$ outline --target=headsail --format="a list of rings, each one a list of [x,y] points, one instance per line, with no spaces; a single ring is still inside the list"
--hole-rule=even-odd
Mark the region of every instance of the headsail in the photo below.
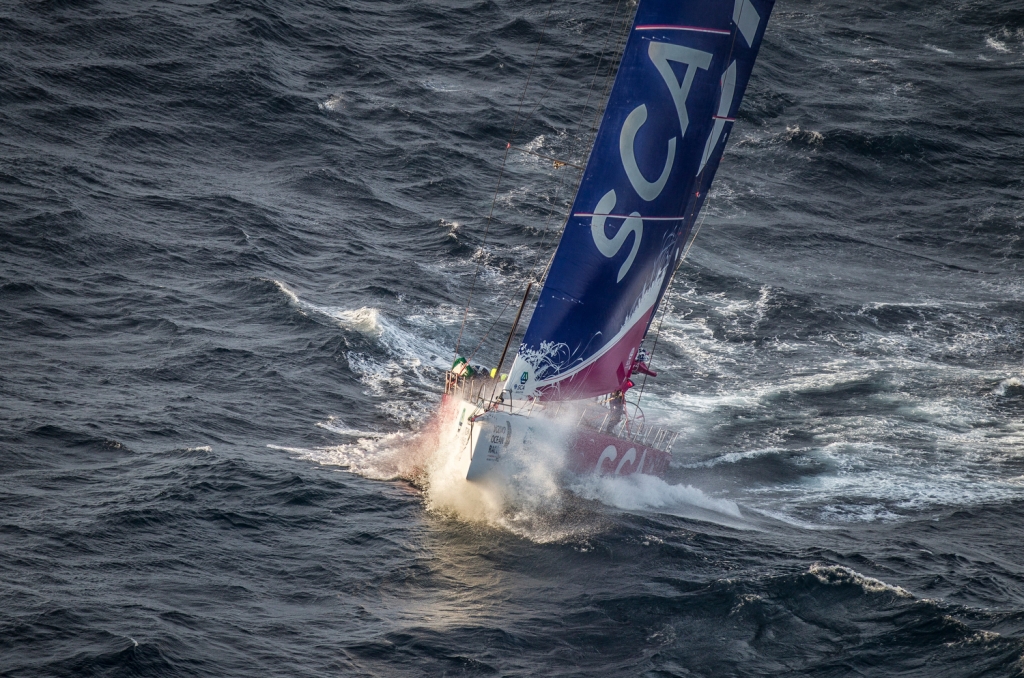
[[[569,217],[529,326],[508,377],[515,398],[580,399],[613,392],[625,384],[636,351],[649,326],[711,184],[747,84],[774,0],[640,0],[607,107]]]

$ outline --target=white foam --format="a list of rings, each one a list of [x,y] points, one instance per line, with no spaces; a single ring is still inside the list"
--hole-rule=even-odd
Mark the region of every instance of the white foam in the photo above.
[[[611,507],[633,511],[658,511],[670,513],[675,509],[693,507],[727,515],[736,518],[743,518],[735,501],[710,497],[700,490],[689,485],[672,485],[660,478],[645,474],[633,474],[628,476],[594,475],[582,478],[569,486],[579,496],[598,501]]]
[[[400,479],[415,482],[419,479],[420,469],[416,455],[409,453],[409,447],[415,438],[414,434],[400,432],[385,435],[359,438],[354,443],[334,446],[311,448],[293,448],[271,445],[270,447],[295,454],[300,457],[324,465],[343,467],[361,476],[376,480],[395,480]]]
[[[457,236],[461,228],[460,222],[456,221],[449,221],[442,218],[440,221],[440,226],[446,230],[449,237],[453,239],[457,239]]]
[[[730,464],[766,455],[777,454],[784,452],[783,448],[765,448],[742,452],[733,452],[724,454],[710,459],[695,463],[679,465],[682,468],[710,468],[722,464]]]
[[[271,280],[279,290],[285,294],[294,304],[298,305],[302,303],[299,299],[298,296],[283,283],[279,281],[275,280]]]
[[[761,513],[796,525],[821,527],[852,522],[895,521],[920,510],[1020,498],[1022,480],[1017,462],[1024,454],[1024,427],[991,408],[995,398],[1016,394],[1023,384],[1019,365],[999,352],[1017,327],[1003,328],[978,320],[976,303],[927,298],[897,302],[852,303],[835,311],[852,319],[855,329],[837,335],[746,339],[751,330],[760,336],[787,292],[779,287],[749,287],[738,293],[704,293],[684,280],[668,291],[667,301],[683,311],[668,316],[662,326],[654,369],[665,373],[647,382],[642,402],[649,421],[684,431],[677,446],[677,461],[703,475],[733,476],[733,495],[747,516]],[[450,351],[432,339],[440,329],[460,326],[462,310],[453,308],[402,316],[369,306],[345,308],[317,307],[275,281],[299,312],[358,336],[347,360],[383,413],[391,420],[412,423],[428,419]],[[432,510],[485,517],[482,521],[519,530],[534,529],[532,538],[559,533],[560,495],[551,489],[551,474],[518,479],[529,492],[464,501],[456,490],[467,483],[445,475],[435,463],[435,481],[424,497]],[[348,438],[345,445],[309,453],[375,477],[419,477],[422,488],[428,487],[427,458],[422,452],[415,464],[392,458],[407,440],[353,428],[331,419],[321,427]],[[605,479],[582,485],[581,496],[624,510],[684,512],[693,507],[736,517],[737,503],[714,498],[686,485],[630,486],[643,480]],[[494,256],[533,257],[532,249],[495,246],[477,253],[484,261],[481,288],[500,289],[509,277],[486,262]],[[780,464],[795,471],[776,481],[745,477],[749,466],[741,461],[779,453]],[[836,416],[816,410],[815,398],[820,395],[831,403],[848,398],[856,405]],[[470,275],[477,263],[437,263],[451,279]],[[993,287],[985,293],[994,298],[1024,298],[1024,288]],[[724,340],[712,328],[745,335],[742,341]],[[701,455],[687,459],[683,453],[691,442],[699,443]],[[720,431],[730,436],[728,445],[716,449]],[[969,356],[970,364],[957,364],[945,356]],[[798,432],[801,448],[786,447]],[[679,373],[699,378],[682,384]],[[458,224],[441,223],[454,232]]]
[[[1005,42],[996,39],[992,37],[986,37],[985,44],[989,47],[997,51],[1002,53],[1006,53],[1010,51],[1008,47]]]
[[[902,587],[890,585],[880,580],[863,575],[850,568],[844,566],[816,563],[809,568],[809,573],[815,576],[821,583],[830,585],[853,584],[859,586],[867,593],[891,593],[902,598],[913,598],[912,594]]]
[[[805,140],[808,145],[821,145],[825,137],[819,132],[810,130],[804,131],[798,126],[787,126],[784,138],[787,141],[792,141],[795,139],[800,139]]]
[[[429,79],[422,81],[420,83],[425,89],[441,93],[449,93],[461,91],[463,89],[450,82]]]
[[[521,186],[510,189],[498,195],[496,202],[503,207],[513,211],[527,201],[528,199],[533,197],[535,192],[531,186]],[[534,156],[527,156],[533,159]]]
[[[380,336],[383,332],[383,327],[380,318],[380,312],[377,308],[365,307],[351,310],[345,309],[317,309],[321,312],[335,319],[341,327],[362,333],[371,336]]]
[[[706,495],[703,491],[688,485],[673,485],[650,475],[575,477],[564,474],[566,435],[573,427],[539,419],[534,425],[543,427],[531,444],[518,446],[504,456],[497,477],[488,482],[466,482],[468,448],[452,427],[441,424],[455,413],[442,409],[415,433],[374,434],[363,437],[336,418],[320,426],[357,439],[351,443],[312,449],[275,447],[318,463],[343,467],[365,477],[378,480],[407,480],[423,490],[424,503],[431,512],[501,528],[537,542],[557,541],[593,532],[596,520],[565,516],[567,489],[580,497],[625,511],[653,511],[707,520],[715,520],[739,527],[747,527],[735,502]],[[565,418],[575,421],[576,417],[568,411]],[[571,478],[567,488],[562,485],[564,478]]]
[[[484,482],[467,482],[465,478],[467,463],[458,453],[456,441],[438,438],[437,454],[428,469],[425,492],[428,508],[464,520],[479,522],[504,529],[537,542],[546,542],[562,540],[578,531],[580,525],[560,519],[565,497],[559,482],[565,460],[563,438],[557,428],[553,428],[529,446],[518,445],[503,457],[495,476]]]
[[[807,530],[829,530],[836,529],[835,526],[801,520],[787,513],[764,507],[754,507],[749,505],[745,505],[744,510],[753,515],[759,515],[774,521]]]
[[[343,329],[379,339],[382,345],[391,352],[406,358],[413,358],[442,369],[447,368],[448,364],[439,355],[452,353],[449,349],[443,348],[435,342],[403,329],[383,315],[379,309],[366,306],[353,309],[347,308],[316,305],[302,299],[282,282],[273,279],[274,284],[284,293],[298,310],[305,315],[323,321],[327,321]]]
[[[851,505],[847,504],[841,505],[832,504],[821,507],[818,516],[828,522],[839,523],[886,522],[897,521],[901,516],[880,503],[866,505]]]
[[[318,108],[323,112],[336,112],[344,106],[344,100],[340,95],[334,94],[324,101],[318,103]]]
[[[1000,477],[998,469],[993,470],[1000,460],[978,443],[958,443],[954,438],[964,434],[949,433],[950,440],[945,441],[957,453],[944,453],[928,450],[910,449],[867,441],[861,442],[841,440],[818,447],[794,450],[792,464],[816,464],[824,471],[792,482],[767,485],[747,489],[744,502],[762,513],[767,508],[790,515],[806,515],[809,510],[823,523],[886,522],[902,520],[904,516],[942,506],[960,506],[1016,499],[1020,497],[1020,485],[1011,477]],[[1007,450],[1007,455],[1021,454],[1017,450]],[[885,420],[877,426],[889,426]]]
[[[1008,389],[1013,390],[1019,390],[1024,389],[1024,383],[1019,377],[1011,377],[1001,381],[992,391],[993,395],[1005,396]]]
[[[317,426],[333,433],[345,436],[354,437],[377,438],[387,435],[379,432],[357,430],[349,427],[339,418],[332,416],[325,422],[318,422]]]
[[[786,346],[749,342],[723,341],[712,334],[707,318],[742,329],[769,315],[774,301],[763,287],[755,301],[747,291],[738,300],[721,293],[669,292],[669,301],[685,310],[665,320],[653,369],[667,371],[685,370],[704,378],[691,389],[664,379],[648,380],[642,403],[648,419],[684,431],[675,451],[684,468],[719,468],[716,472],[736,474],[736,496],[745,509],[791,522],[827,524],[902,520],[906,515],[940,506],[958,506],[1020,498],[1016,460],[1024,455],[1024,429],[991,411],[990,402],[978,397],[977,386],[987,384],[994,396],[1016,395],[1024,380],[999,349],[1016,327],[1001,328],[977,323],[977,305],[942,299],[865,304],[851,312],[870,320],[885,308],[899,308],[908,319],[899,327],[814,339],[788,339]],[[727,449],[696,462],[682,455],[690,442],[714,450],[716,433],[722,425],[728,430],[739,417],[778,420],[776,427],[752,434],[749,449]],[[744,468],[729,469],[734,463],[787,449],[784,465],[798,471],[792,479],[769,483],[744,477]],[[819,416],[813,403],[818,393],[831,399],[848,397],[869,404],[863,413],[849,412],[844,416]],[[814,441],[799,450],[780,447],[788,429],[796,429]],[[985,367],[972,367],[935,356],[964,356]],[[777,353],[771,349],[784,350],[787,373],[779,374]],[[782,401],[788,409],[783,418],[774,414]],[[696,319],[683,315],[692,308]]]
[[[526,150],[531,151],[537,151],[542,148],[545,144],[546,137],[542,134],[527,142],[523,146]]]
[[[437,372],[447,368],[451,350],[419,333],[404,328],[374,307],[344,308],[317,305],[304,300],[282,282],[274,280],[276,286],[299,312],[319,322],[336,326],[346,331],[360,335],[378,345],[388,357],[383,359],[358,351],[349,351],[346,355],[350,367],[368,388],[369,395],[388,399],[377,406],[399,422],[420,421],[430,412],[430,403],[421,402],[415,405],[416,400],[422,401],[424,393],[432,393],[440,378]],[[439,323],[420,314],[407,316],[404,321],[428,333],[439,329]],[[419,388],[414,394],[407,393],[407,377],[412,377]]]

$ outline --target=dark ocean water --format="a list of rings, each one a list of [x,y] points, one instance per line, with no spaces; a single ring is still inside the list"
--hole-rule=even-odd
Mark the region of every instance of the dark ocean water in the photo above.
[[[5,1],[0,10],[0,675],[9,676],[779,676],[1024,676],[1024,5],[1016,1],[778,1],[697,242],[671,290],[654,362],[662,374],[643,394],[647,417],[684,431],[668,478],[581,482],[567,491],[534,484],[489,514],[462,510],[414,471],[409,441],[435,408],[478,263],[483,267],[464,342],[475,346],[507,300],[552,251],[575,176],[532,155],[510,154],[488,239],[483,229],[513,117],[531,75],[516,143],[551,156],[582,160],[625,8],[614,0],[218,1]],[[493,362],[505,337],[495,331],[479,354]]]

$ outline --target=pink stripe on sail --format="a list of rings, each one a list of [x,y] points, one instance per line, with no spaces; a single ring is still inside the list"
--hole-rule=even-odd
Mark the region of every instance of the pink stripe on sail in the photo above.
[[[601,214],[580,212],[578,213],[573,213],[572,217],[581,217],[585,218],[602,217],[628,219],[640,219],[646,221],[678,221],[688,218],[684,216],[666,217],[647,217],[630,215],[608,214]]]
[[[636,30],[676,30],[724,35],[730,35],[731,31],[727,30],[701,27],[676,25],[641,25],[636,27]]]

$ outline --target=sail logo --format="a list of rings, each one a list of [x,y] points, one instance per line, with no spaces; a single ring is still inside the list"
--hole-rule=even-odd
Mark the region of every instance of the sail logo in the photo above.
[[[672,98],[678,116],[680,135],[667,140],[666,158],[661,172],[657,179],[650,181],[640,169],[634,151],[635,137],[648,118],[647,104],[636,106],[625,119],[619,135],[619,153],[623,168],[632,188],[643,201],[651,202],[658,198],[665,189],[674,166],[679,139],[684,136],[689,125],[686,103],[697,69],[709,70],[713,54],[676,44],[651,41],[648,48],[648,57],[664,81]],[[607,218],[613,213],[617,200],[615,189],[609,191],[599,200],[591,218],[591,234],[596,247],[607,258],[615,257],[623,247],[629,236],[633,235],[631,251],[619,269],[616,282],[620,282],[632,266],[642,241],[644,227],[641,213],[633,211],[623,222],[612,238],[607,237],[605,230]],[[678,79],[671,62],[686,65],[682,80]]]
[[[648,49],[648,56],[657,69],[671,94],[677,113],[680,126],[680,138],[684,136],[689,125],[686,103],[697,69],[708,70],[713,54],[679,45],[652,41]],[[663,191],[672,169],[676,154],[677,138],[673,137],[667,141],[667,157],[660,177],[654,182],[650,182],[644,177],[637,164],[634,152],[635,135],[648,118],[646,104],[641,104],[627,116],[620,133],[619,145],[620,155],[624,169],[634,190],[644,201],[654,201]],[[686,68],[682,81],[678,80],[669,62],[685,64]]]
[[[690,125],[686,104],[697,70],[711,70],[712,53],[673,43],[650,40],[646,55],[668,88],[678,117],[679,133],[666,141],[666,155],[660,174],[651,181],[639,167],[634,148],[637,134],[647,121],[649,116],[647,104],[638,105],[626,116],[619,134],[619,156],[630,185],[638,197],[645,202],[655,201],[664,191],[674,168],[677,151]],[[608,258],[616,257],[633,235],[631,250],[618,270],[616,283],[621,282],[634,263],[643,237],[644,219],[636,210],[628,215],[613,214],[618,198],[615,190],[610,190],[603,195],[591,215],[591,234],[595,245],[601,254]],[[720,97],[711,132],[706,141],[697,171],[698,177],[703,171],[723,137],[736,94],[737,65],[734,59],[719,79]],[[762,19],[750,0],[734,0],[732,21],[746,45],[752,48]],[[680,26],[637,26],[638,30],[667,28],[730,35],[730,31]],[[624,219],[612,238],[607,236],[605,229],[608,217]],[[681,80],[672,64],[685,66]]]

